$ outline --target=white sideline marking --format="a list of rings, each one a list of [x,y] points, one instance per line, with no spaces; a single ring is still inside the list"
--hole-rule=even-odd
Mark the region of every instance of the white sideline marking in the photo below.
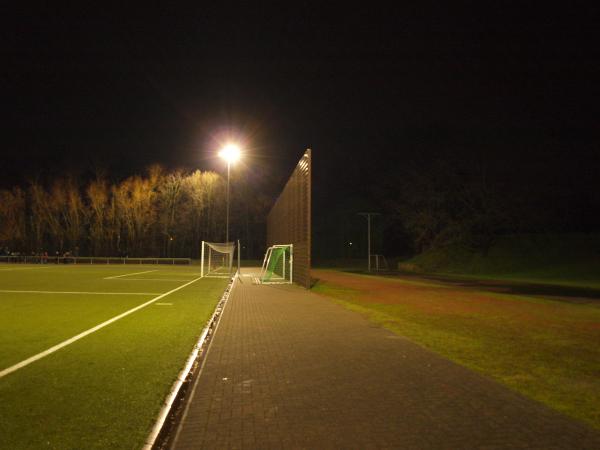
[[[156,270],[152,270],[139,272],[125,274],[116,276],[107,277],[103,278],[106,280],[111,279],[117,279],[122,277],[126,277],[126,276],[142,274],[146,273],[155,272],[159,270],[157,268]]]
[[[44,266],[41,267],[34,267],[16,268],[1,268],[0,271],[8,271],[21,270],[25,270],[42,269],[46,269],[50,267]]]
[[[0,293],[28,293],[51,294],[74,294],[107,295],[158,295],[161,293],[149,292],[97,292],[75,291],[51,291],[29,290],[0,290]]]
[[[16,364],[0,371],[0,378],[1,378],[53,353],[81,339],[86,336],[123,318],[185,287],[201,279],[201,276],[182,285],[156,297],[142,304],[97,325],[46,350]]]
[[[123,281],[165,281],[178,282],[189,281],[186,279],[169,279],[165,278],[161,279],[151,278],[127,278],[127,279]]]
[[[158,302],[154,304],[157,306],[170,306],[174,304],[172,303],[160,303]]]

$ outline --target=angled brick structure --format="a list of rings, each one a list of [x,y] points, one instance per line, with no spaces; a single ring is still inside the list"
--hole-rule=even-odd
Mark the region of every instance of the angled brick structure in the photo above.
[[[267,245],[284,244],[293,244],[293,281],[303,287],[310,288],[311,284],[310,272],[311,264],[311,173],[312,166],[311,161],[311,150],[307,149],[297,165],[276,202],[269,213],[267,221]]]

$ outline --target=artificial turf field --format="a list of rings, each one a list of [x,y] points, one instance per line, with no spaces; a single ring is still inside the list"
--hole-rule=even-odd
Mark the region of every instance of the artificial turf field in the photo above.
[[[141,448],[152,427],[163,402],[227,285],[228,279],[199,278],[198,268],[193,266],[75,265],[20,265],[0,265],[0,448],[20,449],[41,448]],[[23,367],[18,364],[105,322],[146,303],[147,305]],[[177,289],[161,298],[155,298]]]

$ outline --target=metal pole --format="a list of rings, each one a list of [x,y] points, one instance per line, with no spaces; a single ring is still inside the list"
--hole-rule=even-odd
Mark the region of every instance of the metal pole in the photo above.
[[[371,252],[371,214],[367,214],[368,228],[368,272],[371,272],[371,258],[370,260]]]
[[[226,242],[229,242],[229,213],[230,183],[230,163],[228,160],[227,167],[227,212],[226,217]]]
[[[371,220],[371,216],[376,216],[381,214],[377,212],[361,212],[357,214],[367,218],[368,229],[367,242],[367,247],[368,253],[367,251],[368,261],[368,272],[371,272]]]
[[[241,273],[241,256],[240,254],[241,250],[240,241],[238,238],[237,242],[238,256],[238,266],[237,273],[239,277]]]
[[[293,244],[290,244],[290,256],[289,260],[290,266],[289,272],[290,278],[290,283],[294,282],[293,281]]]

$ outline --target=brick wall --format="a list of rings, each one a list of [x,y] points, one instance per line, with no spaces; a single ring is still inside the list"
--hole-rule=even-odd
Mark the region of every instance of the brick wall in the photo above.
[[[311,281],[310,277],[311,259],[311,152],[309,148],[303,155],[269,214],[267,220],[267,242],[269,246],[277,244],[293,244],[293,282],[310,289]]]

